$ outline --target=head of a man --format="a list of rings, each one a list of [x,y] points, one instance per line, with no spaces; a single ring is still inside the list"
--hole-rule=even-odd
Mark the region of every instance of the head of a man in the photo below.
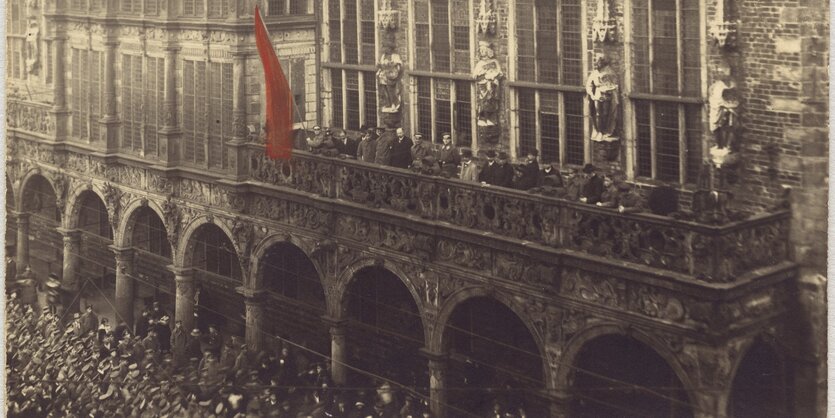
[[[396,133],[397,137],[400,139],[402,139],[405,135],[403,128],[397,128]]]
[[[449,133],[443,133],[442,138],[444,145],[451,145],[452,141],[451,136]]]

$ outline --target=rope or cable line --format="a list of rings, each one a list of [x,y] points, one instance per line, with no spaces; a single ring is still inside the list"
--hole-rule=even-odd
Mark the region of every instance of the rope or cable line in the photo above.
[[[666,399],[672,402],[680,403],[689,406],[690,404],[652,391],[649,386],[643,386],[628,382],[618,380],[572,365],[565,363],[560,363],[579,371],[599,378],[621,384],[628,387],[633,387],[663,399]],[[492,342],[505,345],[504,343],[466,330],[461,330],[472,335],[483,339]],[[231,319],[235,322],[241,323],[245,323],[230,317],[222,313],[206,308],[207,310],[215,313],[224,318]],[[410,337],[390,330],[385,330],[389,333],[400,337],[407,340],[411,339],[418,342]],[[542,382],[533,380],[527,376],[515,374],[515,377],[533,381],[541,386]],[[521,349],[517,347],[509,346],[509,347],[541,358],[538,354],[534,354]],[[163,290],[153,283],[149,283],[135,278],[134,279],[147,284],[157,289]],[[491,365],[478,361],[483,364],[501,371],[495,365]],[[271,335],[267,333],[259,330],[259,332],[269,335]],[[100,264],[93,260],[87,259],[95,263]],[[328,358],[328,357],[320,354],[321,357]],[[507,374],[512,372],[505,371]],[[277,338],[284,340],[282,337]],[[303,303],[303,301],[295,300]]]

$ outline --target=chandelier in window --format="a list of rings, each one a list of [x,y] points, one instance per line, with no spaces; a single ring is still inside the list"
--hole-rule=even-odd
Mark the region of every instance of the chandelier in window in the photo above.
[[[379,27],[384,30],[396,30],[399,25],[399,11],[393,9],[391,2],[393,0],[382,0],[378,14]]]
[[[605,43],[615,41],[615,36],[616,22],[611,16],[609,0],[599,0],[595,17],[592,23],[592,37],[595,42]]]
[[[479,33],[490,34],[494,34],[495,32],[497,20],[496,14],[491,1],[485,0],[481,0],[479,8],[479,13],[476,19],[476,26],[478,29]]]

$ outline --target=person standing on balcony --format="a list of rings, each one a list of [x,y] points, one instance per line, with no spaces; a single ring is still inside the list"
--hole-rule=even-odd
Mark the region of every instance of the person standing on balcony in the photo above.
[[[394,138],[391,131],[387,132],[383,132],[376,141],[375,163],[382,165],[390,165],[393,149]],[[378,127],[378,133],[381,131]]]
[[[480,171],[477,162],[473,158],[472,150],[468,149],[462,149],[461,154],[461,158],[462,162],[461,167],[460,179],[464,181],[478,182],[479,175]]]
[[[361,140],[357,146],[357,160],[370,163],[374,163],[376,154],[376,141],[373,136],[373,130],[369,129],[367,132],[363,133]]]
[[[414,137],[414,144],[411,148],[411,152],[412,164],[418,163],[422,161],[425,156],[434,154],[433,146],[429,140],[424,138],[422,134],[418,133]]]
[[[589,176],[582,189],[580,200],[582,202],[590,204],[596,204],[601,201],[602,195],[605,189],[604,181],[598,174],[596,168],[590,163],[584,166],[583,172]]]
[[[344,130],[340,130],[337,134],[336,148],[339,154],[344,155],[351,158],[356,158],[357,154],[358,146],[357,141],[347,136],[346,132]]]
[[[515,184],[515,188],[521,190],[528,190],[541,185],[541,175],[537,159],[538,155],[538,151],[536,149],[532,149],[527,152],[526,162],[518,168],[520,175]]]
[[[457,172],[457,167],[460,162],[460,157],[458,148],[453,145],[450,133],[446,132],[442,134],[442,144],[438,151],[438,161],[444,173],[450,177],[454,177]]]
[[[392,149],[390,163],[391,166],[399,168],[406,169],[410,166],[412,161],[411,156],[411,150],[413,143],[411,139],[405,135],[403,128],[397,128],[396,133],[397,137],[392,144]]]

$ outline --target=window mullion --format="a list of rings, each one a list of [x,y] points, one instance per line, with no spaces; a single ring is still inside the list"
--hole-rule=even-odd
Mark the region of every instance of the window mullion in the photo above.
[[[652,13],[654,0],[648,0],[647,17],[648,24],[647,25],[647,35],[649,67],[647,70],[649,83],[648,87],[651,94],[655,93],[654,86],[654,48],[653,35],[654,31],[653,24],[653,17]],[[663,2],[668,0],[659,0]]]
[[[538,40],[538,19],[536,18],[538,11],[538,7],[536,1],[533,4],[533,13],[532,17],[533,31],[533,49],[534,81],[540,81],[540,75],[539,60],[536,59],[537,53],[539,49]],[[538,113],[538,98],[539,94],[538,91],[535,95],[537,104],[536,108]],[[537,134],[537,142],[539,139],[539,134]],[[539,119],[537,115],[537,120]]]
[[[687,127],[685,117],[685,105],[682,103],[678,103],[678,117],[679,127],[678,131],[679,147],[679,183],[683,185],[686,181],[687,167],[687,144],[686,139]]]
[[[358,71],[358,87],[357,85],[358,92],[359,114],[359,126],[364,125],[366,120],[365,97],[365,78],[366,72],[362,71]]]
[[[346,49],[345,22],[345,2],[353,0],[340,0],[340,6],[339,10],[340,14],[340,36],[341,62],[346,63]],[[345,97],[343,96],[343,102]],[[343,111],[344,114],[344,108]],[[342,120],[345,121],[345,119]]]
[[[536,149],[541,153],[543,149],[542,144],[542,125],[540,101],[540,91],[535,89],[534,96],[534,112],[536,122],[535,127],[535,136]]]
[[[683,95],[684,89],[683,85],[684,81],[683,69],[684,65],[683,58],[683,38],[681,16],[682,18],[682,9],[681,0],[676,0],[676,48],[677,70],[677,87],[679,95]]]
[[[656,134],[657,130],[656,125],[656,102],[650,100],[649,106],[650,128],[650,145],[651,149],[650,153],[651,159],[651,178],[655,179],[657,175],[657,164],[656,151],[657,153],[656,139],[657,135]]]
[[[566,119],[565,104],[564,102],[565,96],[563,92],[559,90],[558,95],[558,109],[559,113],[558,118],[559,123],[558,130],[558,158],[561,166],[565,163],[566,135],[567,135],[566,124]]]
[[[436,102],[436,79],[430,78],[430,137],[430,142],[434,144],[435,143],[436,133],[435,134],[437,117],[436,113],[437,109]]]
[[[560,84],[563,80],[563,66],[561,58],[563,53],[562,48],[562,32],[561,27],[562,17],[561,0],[555,7],[556,20],[555,41],[556,45],[554,45],[556,53],[555,59],[557,63],[557,83]],[[562,162],[562,153],[560,153],[560,159]],[[560,112],[562,112],[562,108],[560,104]],[[561,103],[561,98],[557,100]],[[559,126],[562,127],[562,122]]]
[[[347,78],[347,74],[348,70],[338,70],[342,72],[341,84],[340,88],[342,91],[342,111],[343,115],[342,122],[343,129],[348,123],[348,107]]]

